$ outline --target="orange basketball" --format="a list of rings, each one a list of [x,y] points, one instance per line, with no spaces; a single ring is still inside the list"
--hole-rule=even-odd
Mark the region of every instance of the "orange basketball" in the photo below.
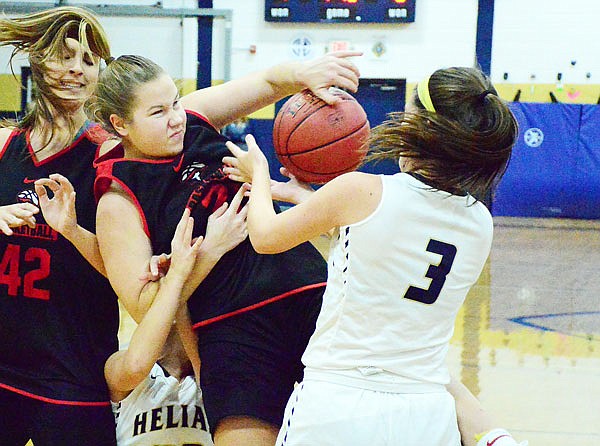
[[[332,93],[343,99],[335,105],[329,105],[307,90],[293,95],[281,108],[274,121],[273,139],[275,152],[281,164],[300,180],[304,182],[322,184],[341,174],[357,169],[364,160],[366,153],[365,141],[369,133],[370,127],[365,111],[354,97],[342,90],[332,89]]]

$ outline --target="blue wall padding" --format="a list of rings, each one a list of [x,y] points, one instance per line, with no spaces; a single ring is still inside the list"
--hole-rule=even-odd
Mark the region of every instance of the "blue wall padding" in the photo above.
[[[584,156],[580,141],[582,105],[522,103],[510,104],[520,125],[519,135],[510,164],[495,194],[492,205],[493,214],[499,216],[576,218],[600,218],[600,202],[595,206],[597,210],[590,212],[594,206],[586,205],[587,211],[583,212],[581,202],[588,200],[584,191],[584,183],[579,180],[577,170],[585,167],[576,167],[580,163],[588,163],[589,156]],[[591,176],[585,185],[597,184],[600,177],[600,169],[595,172],[587,172]],[[541,134],[544,138],[538,146],[540,139]]]
[[[511,107],[519,123],[519,135],[509,167],[499,185],[492,202],[492,213],[496,216],[572,218],[579,219],[600,219],[600,105],[575,105],[556,103],[512,103]],[[272,138],[273,120],[252,119],[250,129],[269,160],[272,179],[285,180],[279,173],[280,164],[274,153]],[[396,163],[391,161],[383,164],[366,166],[358,170],[375,173],[394,173],[398,171]],[[543,140],[538,147],[535,143],[543,133]]]
[[[580,218],[593,219],[600,218],[600,107],[596,105],[582,105],[578,144],[574,159],[573,175],[575,192],[572,196],[572,203],[573,213]]]

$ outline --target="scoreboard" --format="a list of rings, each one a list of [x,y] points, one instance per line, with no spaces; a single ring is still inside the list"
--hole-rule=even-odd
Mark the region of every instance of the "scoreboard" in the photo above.
[[[265,21],[270,22],[298,22],[321,23],[398,23],[415,22],[415,0],[265,0]]]

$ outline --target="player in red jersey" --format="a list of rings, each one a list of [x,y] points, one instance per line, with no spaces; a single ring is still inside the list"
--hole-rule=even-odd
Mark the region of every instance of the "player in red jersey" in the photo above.
[[[0,129],[0,230],[0,339],[0,429],[3,445],[22,446],[31,438],[37,446],[66,444],[86,444],[92,437],[96,445],[115,445],[114,425],[102,366],[109,355],[117,349],[118,309],[116,296],[104,276],[95,238],[95,204],[92,192],[94,177],[93,161],[106,134],[88,120],[82,106],[95,88],[101,60],[110,57],[108,40],[98,20],[86,10],[73,7],[61,7],[17,18],[0,18],[0,46],[14,45],[13,55],[20,52],[28,56],[32,73],[33,99],[23,120]],[[36,210],[49,199],[44,189],[35,190],[34,181],[48,177],[49,181],[80,192],[76,205],[78,221],[63,219],[60,207],[47,207],[43,215]]]

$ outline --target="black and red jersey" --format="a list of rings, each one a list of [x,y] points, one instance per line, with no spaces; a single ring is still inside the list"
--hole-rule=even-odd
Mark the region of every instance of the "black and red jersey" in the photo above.
[[[47,225],[41,212],[36,215],[36,227],[32,229],[26,226],[15,228],[12,236],[0,235],[0,387],[33,397],[59,403],[87,402],[93,404],[108,404],[108,393],[103,371],[106,358],[118,349],[117,335],[119,322],[117,299],[108,281],[91,266],[67,240]],[[33,181],[59,172],[71,181],[77,193],[76,208],[79,225],[94,233],[96,205],[93,194],[94,170],[93,161],[97,154],[99,144],[97,126],[90,126],[69,147],[49,158],[38,162],[30,145],[28,132],[15,130],[0,151],[0,206],[22,202],[38,203]]]
[[[222,157],[230,153],[225,145],[226,139],[221,135],[201,116],[188,112],[183,152],[176,157],[162,160],[124,159],[122,146],[118,146],[99,160],[95,190],[98,199],[114,181],[121,185],[137,205],[154,253],[158,254],[170,252],[171,241],[177,224],[186,206],[190,208],[195,223],[194,237],[205,234],[208,218],[223,202],[231,200],[241,185],[232,181],[223,172]],[[231,251],[225,254],[197,289],[188,304],[196,328],[227,317],[295,294],[307,288],[323,287],[326,280],[326,264],[319,252],[308,242],[282,254],[268,255],[258,254],[252,247],[250,240],[246,240]]]

